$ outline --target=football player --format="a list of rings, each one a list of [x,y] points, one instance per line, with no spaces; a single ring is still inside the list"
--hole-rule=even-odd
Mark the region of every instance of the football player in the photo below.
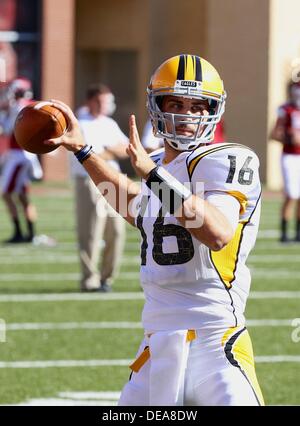
[[[2,124],[4,132],[9,138],[9,150],[4,154],[3,163],[3,167],[1,179],[1,187],[2,197],[7,207],[8,212],[14,228],[13,236],[4,242],[8,243],[13,243],[32,242],[35,235],[36,209],[30,200],[29,195],[29,186],[32,179],[41,179],[43,174],[39,161],[36,155],[25,151],[19,146],[15,139],[13,131],[15,120],[20,110],[32,102],[32,91],[31,82],[25,78],[17,78],[11,82],[8,86],[7,96],[9,101],[6,112],[2,117]],[[18,205],[20,205],[24,215],[27,227],[27,233],[25,236],[21,229],[21,223]]]
[[[284,185],[284,200],[281,212],[281,234],[280,241],[284,243],[289,241],[287,233],[289,220],[291,220],[294,201],[297,200],[297,211],[296,224],[295,241],[300,243],[300,82],[289,82],[288,91],[289,101],[278,108],[278,115],[276,123],[270,137],[282,143],[283,147],[281,162],[282,173]]]
[[[134,116],[130,117],[130,143],[128,149],[132,164],[142,181],[142,188],[112,170],[85,145],[76,120],[71,110],[60,102],[52,101],[69,119],[69,131],[61,139],[47,141],[51,144],[61,144],[74,153],[103,193],[103,182],[113,183],[118,196],[114,206],[128,222],[138,227],[141,233],[141,282],[146,297],[142,318],[145,334],[135,360],[131,366],[132,373],[122,392],[119,405],[262,405],[263,399],[256,376],[251,341],[245,325],[244,311],[250,285],[250,274],[245,262],[256,240],[259,222],[261,188],[258,171],[259,161],[255,153],[245,146],[233,143],[211,144],[216,126],[224,111],[226,95],[220,75],[211,64],[198,56],[185,54],[173,57],[165,61],[154,73],[148,87],[148,109],[155,135],[164,139],[164,147],[148,156],[140,142]],[[126,198],[126,211],[119,201]],[[136,200],[137,216],[131,207]]]

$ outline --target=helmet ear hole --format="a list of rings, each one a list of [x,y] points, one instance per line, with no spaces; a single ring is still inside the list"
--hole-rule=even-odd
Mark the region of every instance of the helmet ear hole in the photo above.
[[[158,119],[158,121],[157,126],[158,130],[162,132],[164,129],[164,124],[162,120]]]
[[[217,107],[218,106],[218,102],[215,100],[210,100],[209,105],[209,110],[210,114],[214,115]]]
[[[163,97],[164,96],[156,96],[155,101],[160,111],[162,111]]]

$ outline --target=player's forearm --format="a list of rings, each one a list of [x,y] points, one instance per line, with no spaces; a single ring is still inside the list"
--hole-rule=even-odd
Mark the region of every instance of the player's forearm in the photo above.
[[[107,164],[106,161],[95,154],[93,154],[82,163],[84,167],[99,190],[113,208],[131,224],[134,226],[135,222],[134,213],[129,210],[133,199],[137,196],[140,191],[139,185],[127,178],[127,176],[120,173]]]
[[[219,251],[230,242],[234,234],[232,227],[220,210],[208,202],[194,195],[184,201],[183,205],[175,214],[179,222],[197,239],[214,251]]]
[[[198,196],[191,193],[190,189],[184,185],[167,171],[159,166],[157,166],[150,171],[147,177],[146,184],[151,190],[161,201],[163,208],[175,216],[178,220],[192,235],[211,249],[216,251],[220,250],[229,243],[233,236],[233,229],[227,219],[218,208]]]
[[[105,150],[99,156],[105,160],[121,159],[128,158],[128,154],[126,152],[126,145],[121,144],[119,145],[105,148]]]

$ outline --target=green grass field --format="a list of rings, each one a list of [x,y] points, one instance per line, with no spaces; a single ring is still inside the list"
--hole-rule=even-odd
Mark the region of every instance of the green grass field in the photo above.
[[[6,342],[0,342],[0,404],[113,404],[129,374],[127,363],[133,359],[142,336],[140,321],[143,300],[138,278],[139,260],[139,233],[128,225],[127,240],[120,273],[114,285],[114,292],[108,295],[78,293],[79,271],[74,223],[72,187],[35,184],[33,198],[39,213],[38,234],[45,234],[58,241],[55,247],[27,244],[0,246],[0,316],[6,325]],[[299,373],[300,343],[293,343],[292,333],[296,328],[291,326],[292,319],[300,317],[300,244],[281,245],[278,241],[279,197],[263,199],[263,210],[259,238],[248,263],[253,273],[252,292],[248,302],[246,315],[257,361],[257,372],[267,405],[300,405],[300,377]],[[2,203],[0,209],[1,224],[0,231],[1,241],[10,236],[11,227]]]

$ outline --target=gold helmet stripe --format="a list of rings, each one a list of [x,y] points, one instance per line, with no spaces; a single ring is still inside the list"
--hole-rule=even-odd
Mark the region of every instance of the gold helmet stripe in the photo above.
[[[194,56],[190,55],[185,55],[185,74],[184,79],[187,80],[195,80],[195,63]]]
[[[180,55],[179,59],[177,75],[177,79],[180,80],[191,80],[202,81],[203,77],[202,72],[202,66],[200,57],[199,57],[195,55]]]

